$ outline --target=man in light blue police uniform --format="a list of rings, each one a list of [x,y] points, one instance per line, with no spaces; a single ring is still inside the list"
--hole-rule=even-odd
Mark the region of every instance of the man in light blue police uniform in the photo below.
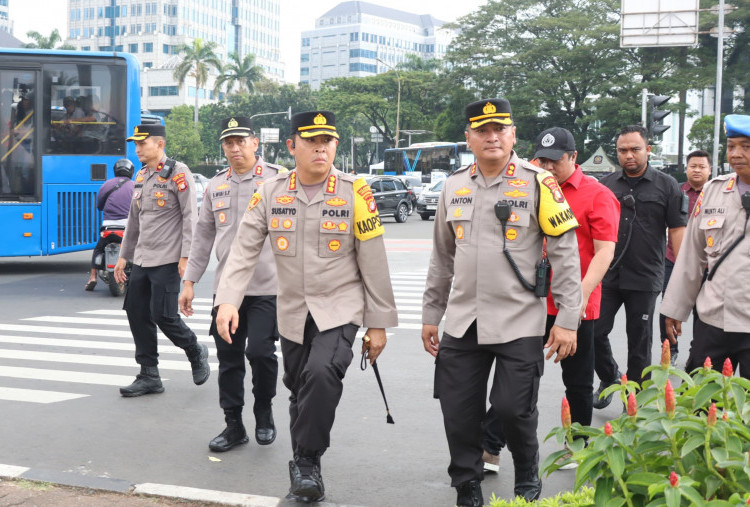
[[[743,378],[750,378],[750,292],[746,289],[750,278],[750,240],[747,236],[750,213],[750,115],[726,115],[725,128],[727,140],[727,159],[735,173],[722,175],[706,183],[689,220],[682,246],[660,310],[666,317],[667,333],[673,344],[681,333],[681,323],[686,321],[695,304],[697,317],[694,322],[693,339],[686,367],[687,371],[699,368],[708,356],[716,369],[720,370],[727,357]]]

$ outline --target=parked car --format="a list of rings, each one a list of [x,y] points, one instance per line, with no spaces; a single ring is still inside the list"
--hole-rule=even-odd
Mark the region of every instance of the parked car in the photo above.
[[[406,221],[408,217],[410,204],[413,193],[400,179],[394,176],[376,176],[371,178],[367,181],[373,192],[373,196],[375,200],[380,216],[393,216],[398,223],[402,223]]]
[[[417,201],[417,212],[423,220],[429,220],[429,218],[434,216],[436,212],[438,202],[445,179],[440,179],[430,187],[422,192],[419,199]]]
[[[197,201],[197,211],[200,212],[201,207],[205,189],[206,189],[210,180],[201,174],[193,173],[195,184],[195,189]]]
[[[408,173],[410,174],[399,175],[398,177],[412,193],[412,198],[410,201],[409,215],[411,215],[416,208],[416,203],[420,194],[421,194],[423,187],[421,173]]]

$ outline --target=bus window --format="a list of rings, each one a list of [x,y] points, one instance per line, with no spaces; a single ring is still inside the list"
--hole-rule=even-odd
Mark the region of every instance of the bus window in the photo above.
[[[79,64],[65,63],[46,63],[43,67],[44,103],[49,104],[50,118],[45,122],[49,127],[48,134],[43,137],[48,141],[45,152],[57,154],[88,154],[123,155],[126,149],[124,124],[126,101],[122,100],[126,93],[126,74],[124,65],[88,63]]]
[[[37,124],[37,115],[35,115],[35,102],[36,72],[27,70],[1,70],[0,75],[0,196],[5,200],[28,200],[36,194],[40,175],[36,164],[35,128]]]

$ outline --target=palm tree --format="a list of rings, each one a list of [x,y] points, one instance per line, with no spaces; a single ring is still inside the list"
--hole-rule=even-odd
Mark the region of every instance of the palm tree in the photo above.
[[[54,29],[48,38],[36,31],[30,31],[26,33],[26,36],[34,41],[23,45],[23,47],[27,48],[50,49],[75,49],[73,45],[64,44],[58,47],[55,47],[57,43],[62,42],[62,38],[57,29]]]
[[[410,53],[405,55],[404,61],[395,66],[400,70],[409,71],[436,72],[441,68],[442,64],[440,60],[434,58],[428,59],[424,59],[417,55],[412,53]]]
[[[255,64],[255,55],[250,53],[240,60],[238,53],[234,52],[229,55],[230,62],[223,66],[216,81],[215,90],[217,93],[226,83],[226,90],[229,94],[237,85],[238,93],[242,94],[247,93],[252,93],[255,88],[255,83],[259,82],[264,76],[264,72],[261,66]]]
[[[199,90],[207,83],[210,66],[221,72],[222,64],[215,51],[217,45],[213,42],[209,42],[204,45],[202,38],[198,38],[193,41],[192,45],[182,44],[176,48],[177,54],[185,54],[183,59],[173,72],[173,76],[180,86],[184,85],[185,80],[188,75],[195,78],[196,85],[194,118],[194,122],[197,126],[198,120],[198,100]]]

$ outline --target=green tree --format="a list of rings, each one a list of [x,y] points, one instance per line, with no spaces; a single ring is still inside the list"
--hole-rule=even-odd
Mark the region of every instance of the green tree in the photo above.
[[[202,161],[204,150],[196,124],[192,120],[192,107],[185,105],[181,105],[172,109],[165,122],[167,134],[167,140],[166,151],[171,158],[182,161],[189,166],[195,165]]]
[[[409,71],[438,72],[442,66],[441,60],[433,58],[429,59],[424,59],[414,53],[405,54],[404,61],[396,65],[398,70]]]
[[[47,37],[36,31],[30,31],[26,33],[26,36],[34,41],[23,45],[26,48],[51,49],[68,49],[66,50],[77,49],[73,46],[68,44],[64,44],[57,46],[58,43],[62,42],[62,38],[57,29],[54,29],[48,37]]]
[[[197,127],[199,116],[198,109],[199,90],[204,87],[208,79],[209,72],[212,67],[220,72],[222,68],[222,64],[215,51],[216,47],[216,43],[212,42],[204,43],[201,37],[194,40],[192,45],[184,44],[179,45],[176,50],[179,55],[184,54],[183,60],[178,64],[173,73],[175,79],[181,87],[188,76],[193,77],[196,83],[195,103],[194,112],[194,122]]]
[[[221,120],[233,115],[251,117],[259,113],[286,112],[291,107],[293,113],[317,109],[317,102],[309,87],[286,84],[268,87],[268,93],[256,93],[252,95],[232,95],[224,102],[217,104],[211,104],[201,107],[200,137],[206,150],[203,156],[212,159],[224,157],[218,142]],[[280,141],[276,143],[269,143],[263,146],[264,158],[270,162],[287,166],[294,164],[285,146],[285,140],[290,136],[291,126],[286,114],[253,117],[253,128],[259,136],[261,127],[280,128]]]
[[[711,115],[707,115],[699,118],[694,122],[687,136],[689,141],[698,149],[704,150],[713,154],[714,132],[714,120],[715,116]],[[719,154],[718,159],[720,163],[725,160],[726,150],[726,146],[720,135]],[[721,115],[721,124],[724,125],[724,117],[727,115]]]
[[[619,0],[589,0],[578,2],[563,0],[497,0],[486,4],[457,22],[462,29],[449,50],[448,59],[454,72],[466,83],[470,83],[484,96],[504,96],[510,100],[518,130],[519,141],[530,143],[542,129],[555,125],[565,127],[573,132],[580,152],[584,152],[584,141],[591,137],[592,126],[599,123],[606,124],[609,120],[596,114],[600,101],[612,98],[629,110],[629,117],[636,121],[639,116],[638,92],[632,85],[632,62],[619,46]]]
[[[240,59],[238,53],[234,52],[229,55],[230,61],[225,65],[221,69],[215,85],[215,91],[219,92],[225,85],[227,94],[232,93],[236,86],[238,93],[242,94],[247,93],[253,93],[255,87],[255,83],[259,82],[265,75],[261,66],[255,64],[255,55],[251,53]]]

